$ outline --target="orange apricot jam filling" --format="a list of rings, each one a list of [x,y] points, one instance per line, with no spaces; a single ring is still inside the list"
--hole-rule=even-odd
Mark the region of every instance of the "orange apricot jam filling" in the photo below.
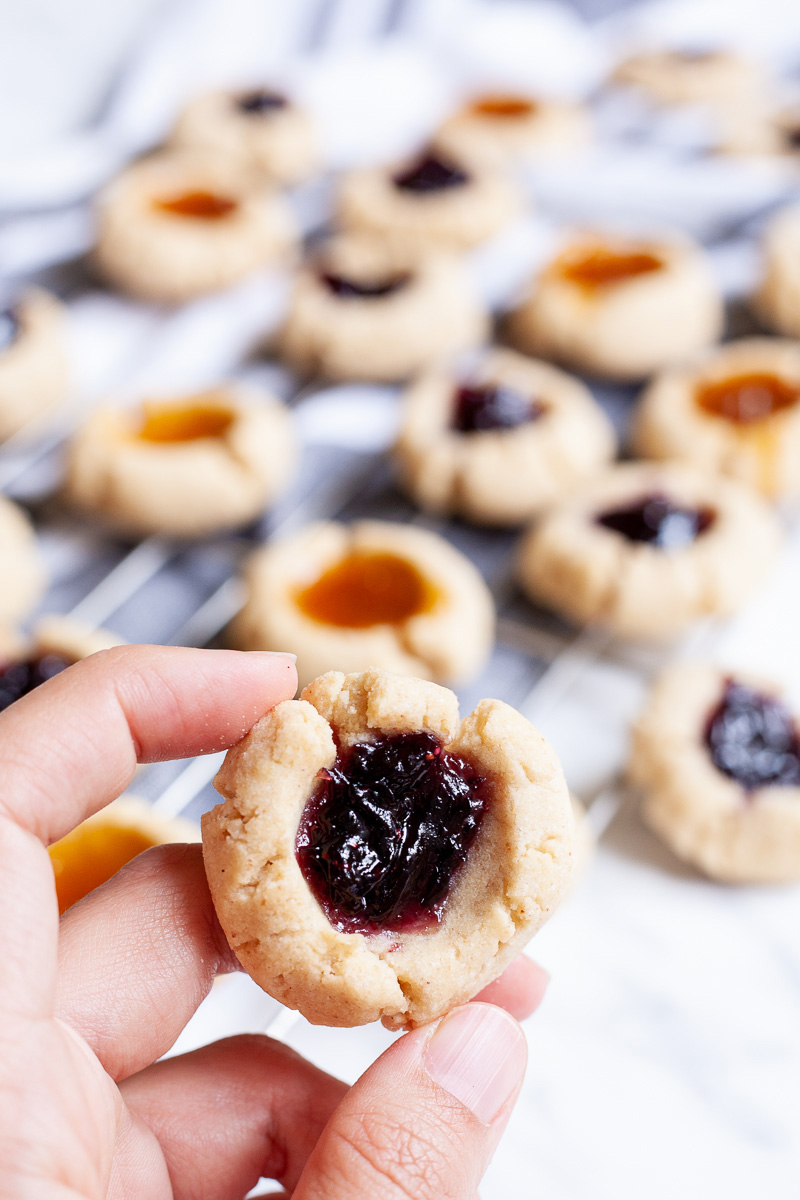
[[[143,419],[136,434],[138,438],[148,442],[166,444],[181,443],[210,438],[219,438],[227,432],[234,420],[234,414],[228,407],[198,398],[192,401],[178,405],[147,403],[143,405]]]
[[[622,283],[663,269],[664,263],[660,256],[644,250],[619,251],[603,245],[597,245],[592,247],[569,250],[556,261],[555,269],[561,277],[584,288],[592,290]]]
[[[353,552],[322,573],[314,582],[295,592],[295,603],[304,614],[317,622],[348,628],[363,628],[384,624],[400,624],[412,617],[430,611],[438,599],[438,590],[407,560],[391,553]]]
[[[479,97],[471,103],[468,111],[477,116],[503,119],[510,118],[520,118],[532,115],[537,110],[538,106],[535,102],[526,98],[509,94],[503,95],[499,94]]]
[[[191,192],[156,199],[153,204],[156,209],[170,214],[194,219],[217,220],[227,217],[238,207],[237,202],[229,197],[199,189]]]
[[[800,398],[800,382],[792,382],[767,372],[753,372],[699,385],[695,391],[695,401],[698,407],[708,414],[724,418],[736,425],[749,425],[766,419],[781,411],[794,406]]]
[[[81,825],[48,848],[54,871],[59,909],[62,913],[109,879],[129,861],[157,843],[137,829],[120,825],[92,823]]]

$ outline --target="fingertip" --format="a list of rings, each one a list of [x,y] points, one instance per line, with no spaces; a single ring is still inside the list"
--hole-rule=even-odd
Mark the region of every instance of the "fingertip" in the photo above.
[[[543,999],[551,977],[544,968],[523,954],[513,961],[500,976],[486,987],[474,999],[484,1003],[494,1004],[504,1009],[518,1020],[524,1020],[537,1010]]]

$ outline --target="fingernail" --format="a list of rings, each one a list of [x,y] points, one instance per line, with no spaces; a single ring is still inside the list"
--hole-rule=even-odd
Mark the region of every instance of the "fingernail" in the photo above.
[[[255,651],[250,652],[258,657],[267,657],[272,658],[276,657],[289,660],[293,663],[296,663],[297,659],[297,655],[290,652]]]
[[[425,1048],[423,1059],[427,1072],[435,1082],[463,1103],[480,1120],[488,1126],[516,1092],[523,1078],[527,1057],[527,1049],[524,1035],[514,1019],[503,1010],[492,1005],[474,1003],[455,1010],[442,1020]]]

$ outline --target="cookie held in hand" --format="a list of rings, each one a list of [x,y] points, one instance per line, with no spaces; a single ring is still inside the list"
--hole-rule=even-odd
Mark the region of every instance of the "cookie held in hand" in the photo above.
[[[285,701],[266,714],[228,755],[215,782],[225,801],[203,817],[204,856],[211,894],[223,929],[240,962],[262,988],[315,1023],[348,1027],[381,1019],[388,1028],[411,1027],[436,1018],[473,996],[503,970],[552,912],[570,881],[573,822],[569,797],[560,766],[550,746],[520,714],[499,700],[484,700],[461,722],[454,694],[438,685],[373,669],[357,674],[328,673],[307,686],[300,701]]]

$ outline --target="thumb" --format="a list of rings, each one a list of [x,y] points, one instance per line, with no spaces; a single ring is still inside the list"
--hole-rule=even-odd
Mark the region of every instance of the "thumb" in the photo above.
[[[308,1160],[292,1200],[466,1200],[474,1200],[478,1184],[496,1146],[521,1086],[527,1058],[525,1037],[518,1023],[506,1012],[490,1004],[473,1003],[454,1010],[436,1024],[416,1029],[393,1044],[350,1090],[331,1117]]]

